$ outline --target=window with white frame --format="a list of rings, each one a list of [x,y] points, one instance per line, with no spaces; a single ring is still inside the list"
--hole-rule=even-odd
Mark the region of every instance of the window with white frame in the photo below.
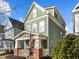
[[[47,49],[47,40],[41,40],[41,46],[43,49]]]
[[[44,32],[45,30],[45,21],[41,21],[39,24],[39,32]]]
[[[79,18],[79,13],[77,15]]]
[[[37,10],[35,7],[33,10],[33,18],[36,18],[36,14]]]
[[[63,33],[64,32],[60,31],[60,34],[63,35]]]
[[[37,32],[37,23],[33,23],[35,24],[32,24],[32,32],[35,32],[33,33]]]
[[[30,33],[31,29],[31,25],[27,25],[26,27],[26,31],[29,31]]]

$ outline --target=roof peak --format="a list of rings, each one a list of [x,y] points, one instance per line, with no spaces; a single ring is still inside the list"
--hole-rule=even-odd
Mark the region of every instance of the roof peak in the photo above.
[[[13,26],[14,27],[24,30],[24,23],[17,20],[9,17],[9,19],[11,23]]]
[[[73,12],[74,12],[78,11],[79,7],[79,2],[78,2],[75,7],[72,11]]]
[[[14,20],[22,23],[24,23],[20,21],[13,18],[9,17],[9,20]]]

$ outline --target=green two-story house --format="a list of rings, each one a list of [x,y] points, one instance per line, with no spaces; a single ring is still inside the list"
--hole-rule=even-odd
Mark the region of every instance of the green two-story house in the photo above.
[[[52,52],[52,50],[54,47],[59,38],[64,35],[66,31],[65,30],[65,25],[66,25],[64,20],[58,11],[55,6],[44,8],[40,6],[34,2],[31,6],[25,18],[24,25],[25,23],[25,30],[32,33],[37,33],[42,34],[48,37],[48,42],[47,40],[48,44],[47,47],[49,50],[49,54],[53,53]]]
[[[52,55],[52,51],[56,44],[59,38],[63,36],[64,35],[66,31],[65,28],[66,24],[64,20],[58,11],[55,6],[44,8],[38,5],[37,3],[33,2],[26,15],[24,19],[24,24],[25,28],[24,26],[25,30],[26,32],[22,32],[23,33],[18,34],[15,38],[15,42],[16,40],[15,45],[16,47],[15,48],[20,48],[18,47],[25,49],[25,44],[27,39],[28,41],[28,39],[26,35],[26,34],[29,35],[27,34],[31,33],[33,33],[31,34],[36,33],[36,35],[34,38],[35,40],[37,37],[36,38],[37,34],[39,34],[38,37],[39,41],[37,40],[34,41],[37,43],[33,43],[37,45],[34,45],[34,48],[38,48],[36,49],[41,48],[43,49],[43,55]],[[15,55],[20,55],[18,53]],[[19,49],[15,50],[17,51]],[[29,33],[26,33],[27,32],[29,32]],[[45,40],[42,39],[47,39]],[[42,36],[43,34],[43,38]],[[37,57],[36,59],[38,59]],[[21,37],[22,36],[24,37]],[[45,37],[47,38],[44,38]],[[25,51],[24,52],[25,54]]]

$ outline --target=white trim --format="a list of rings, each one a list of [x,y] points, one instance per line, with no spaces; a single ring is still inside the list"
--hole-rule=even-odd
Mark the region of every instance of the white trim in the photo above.
[[[43,11],[47,11],[45,9],[40,6],[35,2],[32,3],[35,4],[36,7]]]
[[[31,32],[23,31],[22,32],[18,34],[13,38],[15,38],[22,34],[22,33],[31,34],[29,33]],[[32,34],[37,36],[41,35],[40,36],[48,37],[46,36],[38,33],[30,33]]]
[[[23,31],[22,32],[18,34],[13,38],[15,38],[22,34],[23,33],[27,33],[27,34],[31,32]]]
[[[31,5],[31,7],[30,7],[28,12],[27,13],[24,18],[24,22],[26,22],[26,21],[28,17],[27,17],[31,11],[32,8],[33,10],[33,7],[36,7],[44,12],[46,12],[48,15],[49,12],[40,6],[35,2],[34,1]]]
[[[26,38],[19,38],[14,41],[24,40],[28,40],[30,38],[28,37]]]
[[[36,20],[41,18],[44,17],[48,16],[49,15],[46,15],[39,17],[29,21],[25,22],[25,24]]]
[[[56,18],[52,16],[51,18],[51,15],[49,15],[49,16],[55,24],[57,24],[61,29],[65,30],[63,26],[58,22]]]
[[[79,11],[79,9],[75,10],[71,11],[73,12],[75,12]]]
[[[79,3],[77,3],[77,5],[75,7],[72,11],[72,12],[76,12],[78,10],[74,10],[79,6]]]

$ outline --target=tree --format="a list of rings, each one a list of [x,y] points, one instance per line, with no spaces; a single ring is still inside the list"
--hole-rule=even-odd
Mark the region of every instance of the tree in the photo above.
[[[53,55],[52,59],[75,59],[79,58],[78,55],[79,57],[79,38],[78,40],[79,36],[73,34],[69,34],[67,35],[66,35],[61,38],[60,39],[57,43],[57,44],[53,51]]]

